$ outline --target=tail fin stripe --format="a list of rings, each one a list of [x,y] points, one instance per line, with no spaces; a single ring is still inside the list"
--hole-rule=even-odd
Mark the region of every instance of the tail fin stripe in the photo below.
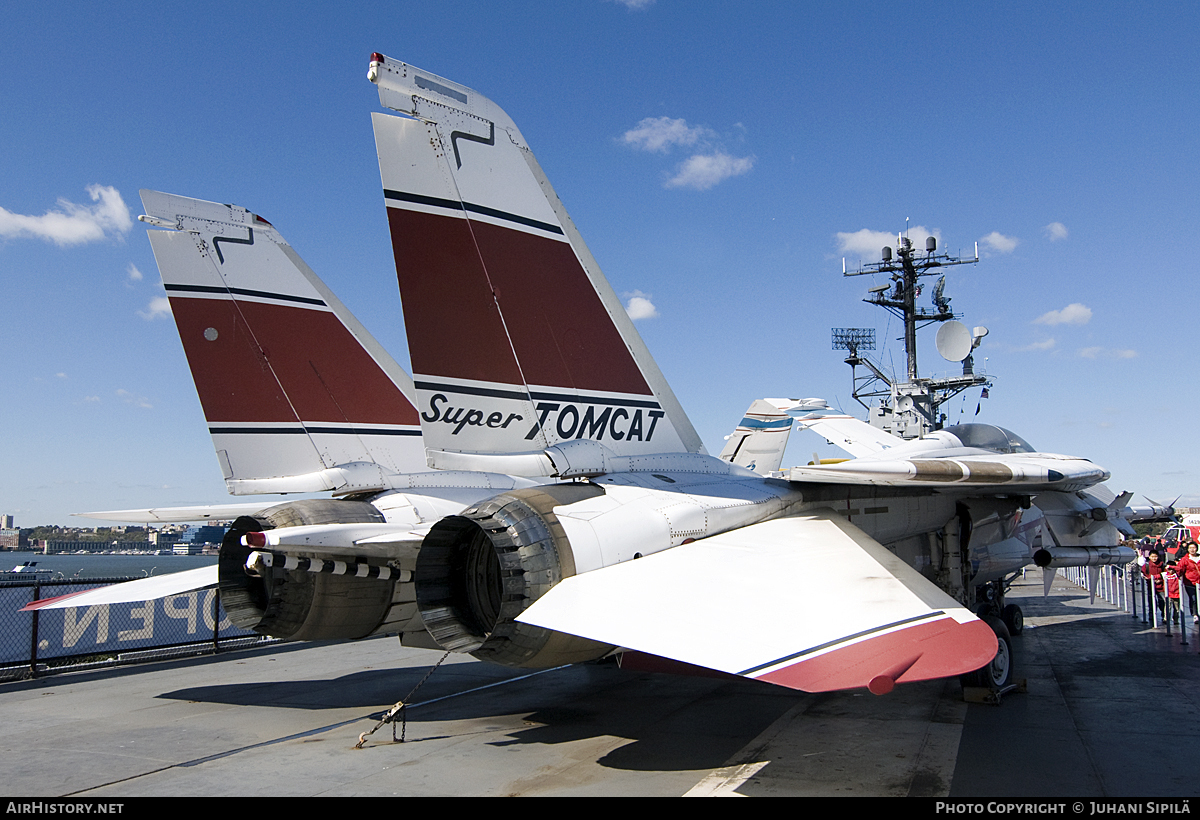
[[[532,392],[529,394],[532,399],[539,400],[573,402],[602,405],[615,405],[656,409],[661,409],[661,405],[656,401],[595,396],[581,392],[573,394]]]
[[[514,391],[480,387],[439,383],[423,381],[416,381],[415,386],[421,390],[462,394],[521,400],[526,400],[531,397],[523,391]]]
[[[562,236],[564,232],[559,226],[486,206],[471,203],[403,192],[384,188],[385,199],[437,207],[458,211],[467,211],[531,227]]]
[[[230,293],[245,296],[300,303],[309,304],[321,307],[329,307],[324,301],[318,298],[304,297],[242,288],[195,285],[165,284],[164,288],[169,292],[204,293],[210,293],[225,297]]]
[[[333,434],[374,435],[417,436],[421,435],[420,428],[400,429],[378,428],[369,428],[357,427],[350,429],[309,426],[305,429],[312,433]]]
[[[299,434],[314,433],[348,435],[382,435],[421,436],[419,428],[400,429],[382,428],[343,428],[309,426],[292,428],[274,427],[209,427],[210,435],[252,434],[256,435],[269,434]]]
[[[771,421],[746,417],[740,422],[739,427],[761,430],[778,429],[782,429],[790,427],[792,423],[792,419],[788,418]]]

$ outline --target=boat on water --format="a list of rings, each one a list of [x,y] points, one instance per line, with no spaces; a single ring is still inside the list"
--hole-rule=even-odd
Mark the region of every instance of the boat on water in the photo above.
[[[54,574],[52,570],[38,567],[38,562],[34,561],[27,561],[15,566],[12,570],[6,571],[0,571],[0,580],[49,580]]]

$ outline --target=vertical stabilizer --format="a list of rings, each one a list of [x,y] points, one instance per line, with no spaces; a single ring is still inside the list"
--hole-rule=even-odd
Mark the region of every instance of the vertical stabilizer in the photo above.
[[[754,401],[733,433],[729,436],[719,458],[763,475],[779,470],[793,424],[793,418],[784,410],[766,400],[759,399]]]
[[[378,84],[382,104],[416,119],[373,114],[376,141],[425,441],[432,465],[438,466],[438,452],[491,454],[523,453],[578,439],[595,440],[620,455],[672,452],[704,452],[699,438],[513,122],[493,102],[464,86],[374,54],[369,77]]]
[[[319,491],[352,492],[384,487],[387,475],[426,470],[411,379],[337,299],[268,222],[243,208],[143,190],[144,222],[171,230],[150,230],[149,237],[228,488],[234,494]]]

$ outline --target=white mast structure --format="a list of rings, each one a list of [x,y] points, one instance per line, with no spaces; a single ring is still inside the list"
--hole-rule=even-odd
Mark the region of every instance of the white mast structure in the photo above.
[[[901,319],[904,325],[906,368],[904,380],[887,376],[882,369],[858,351],[875,349],[875,329],[849,328],[832,328],[832,348],[848,350],[846,361],[852,368],[853,396],[868,412],[868,423],[902,438],[915,438],[942,427],[947,417],[938,411],[942,404],[968,388],[993,385],[989,376],[975,373],[972,354],[988,331],[986,327],[966,328],[949,308],[950,299],[944,296],[945,274],[941,276],[933,292],[933,311],[917,307],[920,277],[935,276],[938,268],[979,262],[977,243],[974,258],[958,258],[938,253],[936,237],[927,237],[924,254],[914,249],[909,237],[898,235],[895,256],[891,247],[883,247],[880,262],[865,265],[854,271],[847,271],[843,259],[843,276],[888,273],[892,282],[871,288],[865,302],[885,308]],[[941,323],[936,338],[938,352],[949,361],[962,362],[962,375],[942,378],[920,378],[917,362],[917,330],[933,323]],[[861,376],[856,372],[859,365],[865,366],[868,372]]]

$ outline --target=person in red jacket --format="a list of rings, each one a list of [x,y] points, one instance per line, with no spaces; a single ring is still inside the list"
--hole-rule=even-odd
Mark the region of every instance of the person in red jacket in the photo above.
[[[1162,574],[1166,595],[1166,613],[1172,624],[1180,624],[1180,575],[1177,569],[1177,561],[1169,560],[1163,569]]]
[[[1200,585],[1200,546],[1194,541],[1190,541],[1187,545],[1187,553],[1179,559],[1178,566],[1184,591],[1188,598],[1189,611],[1194,623],[1200,623],[1197,607],[1197,585]]]
[[[1143,576],[1151,582],[1159,612],[1165,613],[1165,602],[1163,594],[1164,588],[1162,575],[1163,565],[1158,549],[1152,549],[1146,562],[1141,568]]]

